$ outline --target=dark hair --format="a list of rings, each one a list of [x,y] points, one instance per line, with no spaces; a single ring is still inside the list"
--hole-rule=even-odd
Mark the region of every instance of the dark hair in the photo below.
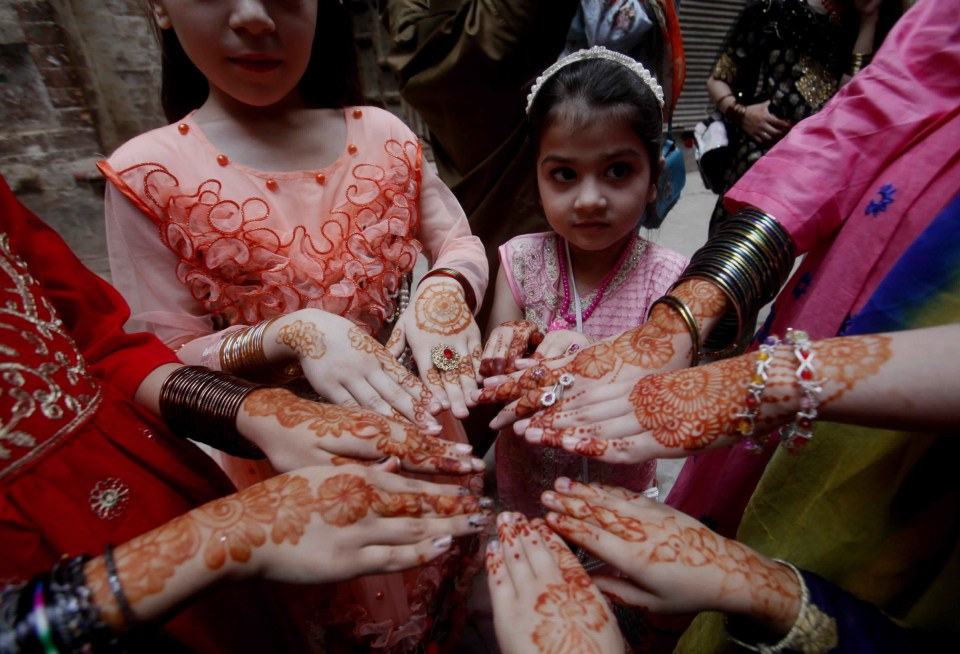
[[[575,127],[586,125],[596,120],[601,113],[603,120],[627,120],[631,128],[643,143],[650,159],[650,184],[657,184],[663,127],[663,119],[661,107],[651,88],[634,72],[622,64],[608,59],[595,58],[576,61],[563,67],[543,82],[529,110],[528,121],[534,151],[538,152],[543,132],[561,118],[569,122]],[[656,207],[651,203],[646,211],[654,211]]]
[[[351,18],[347,8],[339,2],[318,0],[317,24],[309,62],[298,87],[309,106],[319,108],[332,108],[364,103]],[[151,23],[158,34],[161,50],[161,105],[168,121],[175,122],[201,106],[209,95],[208,81],[186,54],[173,28],[161,30],[151,17]]]

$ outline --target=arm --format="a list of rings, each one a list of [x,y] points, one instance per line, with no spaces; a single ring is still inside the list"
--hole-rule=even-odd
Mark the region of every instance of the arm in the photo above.
[[[690,516],[624,489],[597,484],[585,485],[566,479],[558,479],[554,490],[543,494],[543,503],[549,510],[546,523],[564,538],[585,548],[623,572],[623,577],[595,577],[596,586],[618,603],[647,608],[654,613],[684,613],[707,610],[728,613],[730,636],[753,651],[808,651],[806,646],[818,645],[817,651],[844,652],[891,652],[925,651],[920,645],[931,641],[922,635],[896,625],[876,608],[859,600],[821,578],[775,560],[709,530]],[[830,650],[819,648],[832,642]]]
[[[31,599],[18,606],[17,597],[24,589],[3,595],[4,614],[16,619],[17,636],[4,632],[21,645],[41,636],[44,621],[64,652],[97,635],[94,622],[104,620],[99,636],[129,631],[135,640],[137,624],[163,620],[170,614],[213,585],[254,577],[301,584],[331,583],[367,574],[401,570],[425,563],[448,551],[454,537],[478,534],[491,519],[484,509],[488,500],[461,494],[458,486],[432,484],[357,466],[344,468],[309,468],[275,478],[193,510],[114,549],[111,562],[103,555],[83,563],[80,573],[73,572],[65,593],[66,599],[91,597],[91,620],[80,620],[80,628],[65,628],[84,601],[56,609],[48,594],[40,603],[33,599],[34,582],[25,587]],[[61,582],[63,571],[83,561],[79,559],[58,564]],[[39,575],[35,580],[50,593],[48,575]]]
[[[525,320],[524,312],[512,287],[505,266],[501,263],[496,284],[492,310],[489,319],[490,331],[481,356],[480,371],[482,376],[500,375],[516,370],[516,360],[530,355],[530,349],[540,344],[544,336],[533,322]],[[503,255],[503,246],[501,246],[501,258]]]
[[[960,324],[883,334],[827,339],[810,343],[811,378],[820,390],[808,395],[798,380],[799,359],[794,347],[784,343],[771,349],[766,381],[760,384],[755,414],[748,405],[749,385],[758,373],[761,351],[702,366],[648,377],[628,387],[617,382],[606,386],[605,394],[597,394],[590,405],[571,410],[561,403],[525,424],[528,441],[561,446],[566,450],[612,463],[642,462],[657,457],[684,457],[695,451],[732,444],[742,437],[769,432],[794,422],[806,402],[814,405],[816,419],[889,429],[955,433],[960,422],[960,404],[956,400],[956,389],[960,387],[960,372],[944,352],[955,352],[960,345]]]
[[[868,63],[873,54],[880,9],[884,0],[857,0],[854,4],[859,17],[857,36],[852,50],[851,65],[841,78],[840,83],[841,88],[864,66]]]

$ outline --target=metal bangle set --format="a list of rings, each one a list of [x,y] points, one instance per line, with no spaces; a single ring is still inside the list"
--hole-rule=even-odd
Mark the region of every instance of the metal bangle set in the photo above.
[[[705,339],[703,357],[719,357],[731,353],[737,346],[748,318],[753,318],[764,305],[775,297],[792,269],[795,258],[795,247],[789,235],[772,217],[754,208],[742,210],[723,224],[707,243],[694,254],[689,265],[673,288],[690,279],[704,279],[716,285],[730,300],[732,307],[722,318],[711,334]],[[728,334],[735,328],[734,336],[731,342],[718,342],[713,334]]]
[[[263,453],[254,445],[242,437],[236,430],[236,420],[241,404],[250,392],[263,386],[233,376],[227,373],[214,371],[201,366],[183,366],[169,375],[162,385],[159,402],[162,417],[173,433],[207,443],[229,454],[246,458],[264,458]]]
[[[38,575],[24,584],[6,587],[0,595],[0,654],[44,654],[94,652],[124,652],[118,635],[103,622],[92,600],[92,594],[86,583],[84,568],[90,556],[79,556],[60,560],[51,572]]]
[[[303,374],[297,362],[281,368],[269,361],[265,355],[263,343],[265,331],[280,317],[278,316],[261,322],[255,325],[236,330],[228,334],[220,341],[219,348],[220,367],[224,371],[246,378],[258,379],[268,383],[284,382]]]

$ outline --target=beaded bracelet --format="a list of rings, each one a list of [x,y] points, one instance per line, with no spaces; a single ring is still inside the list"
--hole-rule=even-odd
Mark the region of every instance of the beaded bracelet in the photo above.
[[[477,307],[476,295],[472,287],[464,275],[455,269],[449,268],[436,268],[425,273],[418,284],[418,288],[427,278],[438,276],[447,277],[456,280],[463,290],[465,301],[471,312],[475,312]]]
[[[804,331],[788,328],[785,342],[791,345],[798,363],[795,375],[802,394],[800,405],[795,421],[780,430],[781,444],[789,451],[794,453],[806,446],[813,436],[813,422],[818,414],[819,394],[822,390],[823,380],[816,380],[813,365],[814,354],[810,347],[809,335]]]
[[[648,312],[648,319],[654,307],[662,303],[675,310],[679,315],[685,324],[691,336],[692,346],[691,360],[690,367],[695,367],[699,362],[701,358],[701,336],[698,324],[692,312],[686,304],[682,300],[671,295],[663,295],[652,303]]]
[[[755,370],[748,385],[744,411],[735,415],[737,419],[737,430],[746,444],[746,449],[752,453],[758,453],[763,450],[768,438],[759,439],[755,436],[756,420],[768,379],[768,369],[772,362],[775,349],[780,340],[775,337],[767,337],[760,346],[755,357]]]
[[[161,415],[172,432],[180,436],[204,442],[226,453],[245,458],[261,459],[265,456],[260,449],[242,437],[236,430],[236,419],[243,401],[249,394],[263,385],[243,380],[223,372],[213,371],[201,366],[182,366],[169,375],[162,385],[159,400]]]

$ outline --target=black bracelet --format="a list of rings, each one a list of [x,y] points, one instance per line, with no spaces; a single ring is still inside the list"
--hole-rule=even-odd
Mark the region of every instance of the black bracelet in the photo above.
[[[120,580],[118,574],[113,554],[113,544],[107,543],[104,554],[104,559],[108,577],[108,583],[117,602],[126,627],[131,628],[135,626],[138,621],[132,610],[128,600],[123,592]]]

